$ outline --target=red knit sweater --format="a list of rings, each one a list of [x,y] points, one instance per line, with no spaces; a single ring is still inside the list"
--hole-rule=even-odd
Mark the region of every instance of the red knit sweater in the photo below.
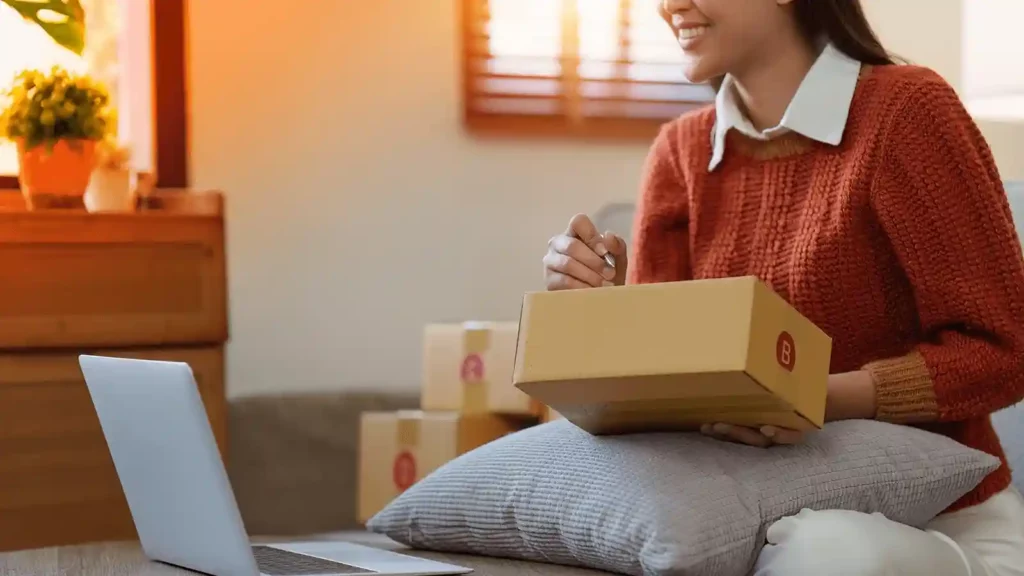
[[[839,146],[818,143],[794,133],[766,142],[750,139],[735,131],[728,133],[725,159],[712,173],[708,170],[715,113],[712,108],[696,111],[666,125],[654,144],[645,169],[636,221],[630,284],[750,275],[759,277],[833,338],[832,373],[868,369],[877,383],[877,419],[923,427],[999,457],[1004,465],[949,510],[979,503],[1008,486],[1011,475],[989,414],[1024,399],[1024,260],[999,175],[987,144],[951,87],[933,71],[913,66],[865,67],[854,97],[844,138]]]

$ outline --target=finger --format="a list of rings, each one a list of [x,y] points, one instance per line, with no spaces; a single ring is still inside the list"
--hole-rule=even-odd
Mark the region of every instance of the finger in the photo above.
[[[602,236],[605,244],[610,253],[618,259],[624,259],[627,255],[627,247],[625,242],[621,237],[610,231],[606,231]]]
[[[756,430],[745,427],[719,423],[714,425],[713,429],[715,433],[726,436],[737,442],[757,447],[768,447],[772,444],[772,440]]]
[[[746,444],[732,434],[732,427],[724,424],[703,424],[700,430],[702,434],[719,441],[733,443]]]
[[[569,290],[586,289],[592,287],[585,283],[562,273],[552,272],[548,275],[547,288],[550,291]]]
[[[553,238],[549,247],[556,252],[567,256],[581,263],[591,270],[609,280],[614,279],[616,271],[608,266],[604,259],[582,241],[576,238],[564,235]],[[576,276],[582,280],[586,279]]]
[[[628,265],[627,247],[625,241],[617,235],[611,232],[605,232],[604,236],[606,246],[608,247],[610,254],[614,257],[615,271],[614,283],[620,285],[625,284]]]
[[[803,440],[803,435],[800,431],[783,428],[779,428],[774,426],[764,426],[760,428],[761,434],[770,439],[773,443],[781,445],[792,445],[801,443]]]
[[[549,252],[544,258],[544,264],[548,270],[568,276],[585,284],[589,287],[600,287],[609,282],[606,279],[580,262],[566,255],[555,252]]]
[[[714,438],[719,439],[715,433],[713,429],[713,424],[702,424],[700,428],[700,433],[707,436]]]
[[[579,239],[596,252],[598,256],[602,257],[609,252],[607,248],[603,243],[603,240],[597,230],[590,218],[584,214],[578,214],[570,220],[569,226],[566,232],[567,236],[575,237]]]

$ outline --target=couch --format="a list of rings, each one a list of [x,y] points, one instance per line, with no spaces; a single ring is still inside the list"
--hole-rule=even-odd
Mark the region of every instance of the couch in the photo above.
[[[253,535],[290,536],[361,529],[356,517],[358,438],[360,415],[363,411],[413,409],[419,405],[418,394],[411,388],[404,391],[354,391],[350,392],[266,395],[233,399],[230,403],[228,420],[229,438],[227,469],[246,528]]]

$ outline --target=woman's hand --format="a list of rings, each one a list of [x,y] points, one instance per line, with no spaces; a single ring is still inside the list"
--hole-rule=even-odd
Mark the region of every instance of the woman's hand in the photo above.
[[[599,234],[591,220],[586,215],[580,214],[573,217],[565,233],[554,237],[548,242],[548,251],[543,260],[546,287],[548,291],[624,285],[627,267],[626,243],[619,237],[611,233]],[[603,257],[610,253],[615,259],[615,268],[610,267]]]
[[[791,445],[801,443],[804,435],[799,431],[771,426],[763,426],[759,428],[753,428],[719,423],[717,424],[705,424],[701,429],[701,433],[720,440],[746,444],[751,446],[765,448],[775,445]]]
[[[863,371],[829,375],[825,422],[855,419],[873,419],[875,414],[875,383],[870,373]],[[701,433],[722,440],[736,442],[758,447],[768,447],[774,445],[790,445],[802,442],[803,434],[799,431],[767,426],[758,429],[719,423],[702,425]]]

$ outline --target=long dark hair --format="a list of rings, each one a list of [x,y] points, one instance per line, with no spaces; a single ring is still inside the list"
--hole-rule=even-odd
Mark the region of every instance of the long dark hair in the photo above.
[[[896,60],[884,47],[872,28],[864,12],[861,0],[796,0],[794,8],[799,27],[808,40],[814,42],[821,38],[827,39],[840,51],[851,58],[870,65],[884,65],[895,64]]]

